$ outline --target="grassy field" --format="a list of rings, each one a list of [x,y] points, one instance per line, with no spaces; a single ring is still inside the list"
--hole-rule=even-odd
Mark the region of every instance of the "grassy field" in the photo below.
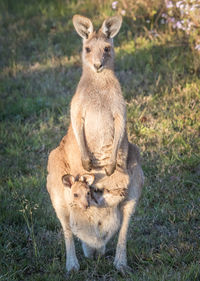
[[[52,281],[66,280],[65,271],[65,247],[62,231],[51,204],[45,187],[47,158],[50,151],[57,146],[67,130],[69,122],[69,104],[81,74],[81,61],[80,57],[81,41],[72,26],[72,15],[77,13],[92,17],[96,27],[100,25],[105,17],[113,14],[110,1],[76,1],[58,0],[24,1],[0,0],[0,184],[0,280],[5,281],[41,281],[45,280]],[[123,26],[116,40],[116,73],[121,83],[124,95],[127,102],[129,139],[140,147],[143,159],[143,167],[146,179],[141,200],[130,226],[128,241],[128,263],[135,270],[125,278],[120,276],[113,267],[116,238],[108,244],[109,254],[95,262],[84,258],[79,241],[76,240],[76,248],[81,267],[80,272],[67,277],[67,280],[100,280],[104,281],[125,280],[148,281],[191,281],[200,280],[200,150],[200,53],[192,48],[189,40],[180,33],[176,33],[158,24],[156,31],[150,26],[136,20],[132,26],[129,18],[125,16]]]

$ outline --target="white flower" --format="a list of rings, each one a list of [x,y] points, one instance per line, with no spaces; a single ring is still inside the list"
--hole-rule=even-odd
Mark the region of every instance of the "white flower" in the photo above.
[[[122,10],[121,13],[124,17],[126,15],[126,11],[124,10]]]
[[[198,8],[200,8],[200,6],[198,5],[193,5],[190,7],[190,11],[194,11]]]
[[[179,7],[180,10],[184,10],[185,6],[184,4],[181,4]]]
[[[114,1],[112,4],[112,9],[115,10],[117,8],[118,2],[119,1]]]
[[[183,2],[184,1],[179,1],[176,3],[176,7],[179,8],[180,6]]]
[[[172,1],[166,1],[166,5],[167,9],[169,9],[173,7],[173,5]]]
[[[177,21],[176,26],[178,29],[183,29],[183,26],[181,22],[179,21]]]
[[[162,16],[163,18],[167,18],[167,14],[165,13],[163,13]]]
[[[170,17],[166,20],[171,23],[175,23],[175,18],[174,17]]]
[[[195,46],[195,49],[200,52],[200,44],[199,44]]]
[[[156,30],[151,30],[150,33],[153,37],[158,37],[159,35]]]

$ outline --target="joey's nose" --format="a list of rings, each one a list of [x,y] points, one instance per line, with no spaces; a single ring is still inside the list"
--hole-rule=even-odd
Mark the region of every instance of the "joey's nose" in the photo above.
[[[95,63],[94,66],[97,71],[101,69],[102,68],[102,64],[100,63]]]
[[[85,209],[88,209],[89,208],[89,204],[86,204],[85,207]]]
[[[90,206],[89,202],[85,203],[87,202],[83,203],[82,204],[82,208],[86,210],[86,208],[87,210]]]

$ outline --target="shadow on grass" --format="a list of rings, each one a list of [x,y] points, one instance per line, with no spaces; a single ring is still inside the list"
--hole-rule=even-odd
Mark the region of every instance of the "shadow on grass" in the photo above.
[[[200,62],[197,57],[194,64],[194,58],[187,46],[178,46],[158,45],[160,46],[145,47],[140,49],[136,49],[129,52],[123,49],[119,51],[116,57],[116,72],[120,80],[124,93],[126,99],[129,100],[133,97],[140,95],[152,95],[156,94],[161,96],[167,92],[170,93],[171,89],[178,85],[182,87],[187,83],[193,80],[199,74],[200,68]],[[2,72],[1,94],[8,102],[9,105],[12,101],[17,104],[16,96],[21,97],[23,95],[25,104],[30,99],[36,96],[41,99],[49,97],[67,94],[73,95],[80,76],[81,65],[79,56],[74,59],[68,60],[66,56],[59,56],[52,50],[49,61],[43,64],[38,61],[33,65],[26,59],[27,66],[19,68],[10,66],[10,70],[5,67]],[[1,109],[1,115],[4,110],[6,103]],[[39,103],[43,101],[38,101],[38,107],[40,107]],[[81,45],[80,39],[78,44]],[[71,44],[74,44],[72,40]]]
[[[145,46],[139,49],[133,47],[133,51],[128,53],[123,49],[118,52],[116,60],[116,69],[123,88],[126,100],[131,100],[131,98],[140,95],[159,95],[160,97],[167,92],[170,94],[171,90],[177,86],[182,87],[194,80],[200,75],[200,60],[193,54],[188,46],[171,44],[171,43],[163,45],[154,45],[150,42]],[[123,43],[120,45],[123,47]]]

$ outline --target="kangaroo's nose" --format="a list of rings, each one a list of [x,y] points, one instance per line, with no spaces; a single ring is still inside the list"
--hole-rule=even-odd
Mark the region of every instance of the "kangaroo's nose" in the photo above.
[[[100,63],[95,63],[94,66],[96,70],[99,70],[102,66],[102,64]]]

